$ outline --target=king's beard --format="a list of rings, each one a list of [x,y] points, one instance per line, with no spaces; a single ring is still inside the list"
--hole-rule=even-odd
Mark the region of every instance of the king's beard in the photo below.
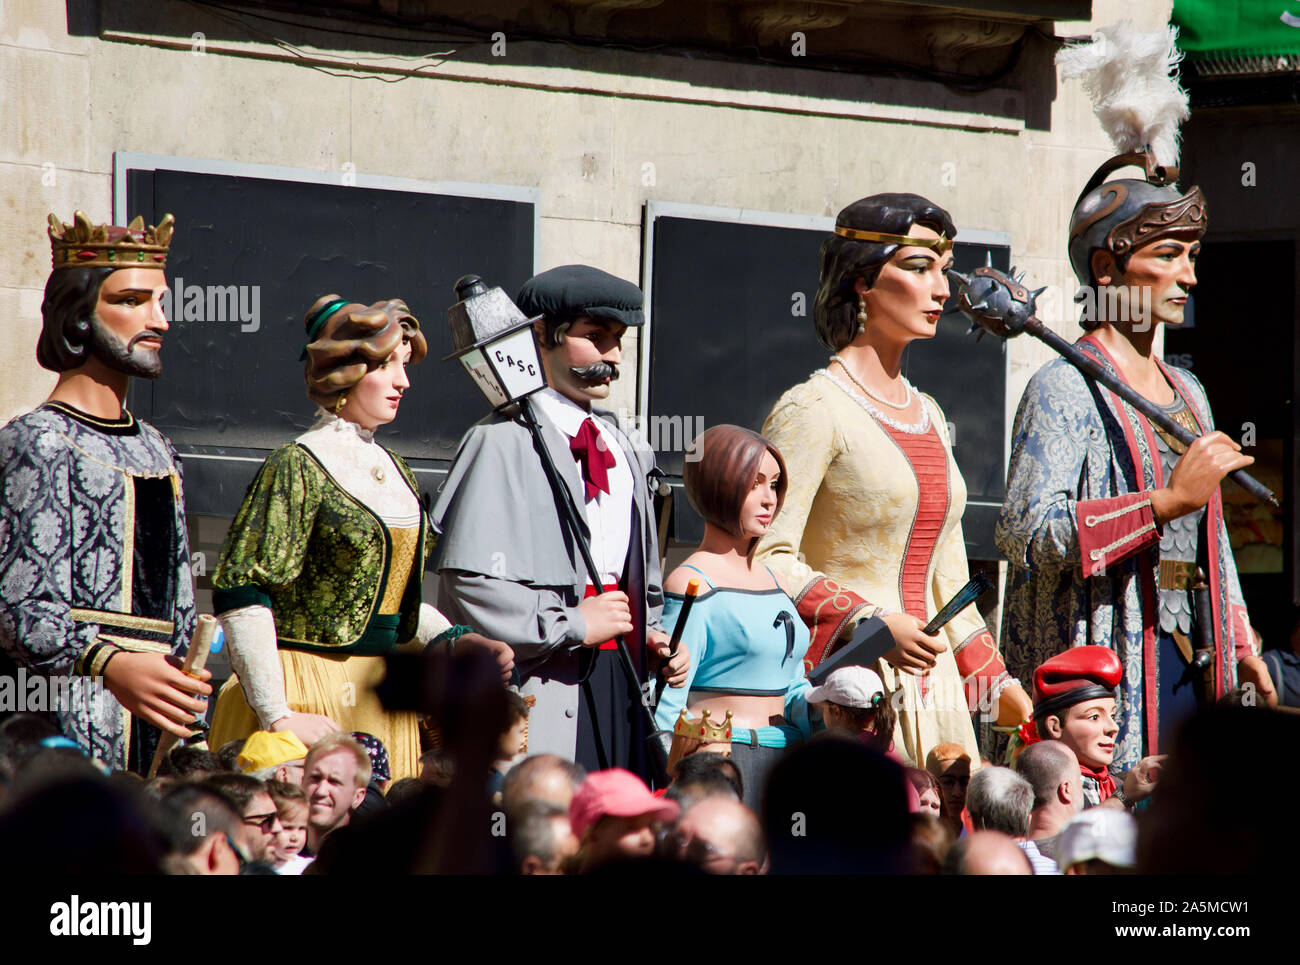
[[[96,317],[91,323],[89,340],[89,354],[98,359],[109,368],[133,377],[152,379],[158,378],[162,371],[162,360],[158,351],[137,347],[135,343],[144,338],[162,338],[162,334],[146,330],[135,336],[130,343],[125,344],[107,329]]]

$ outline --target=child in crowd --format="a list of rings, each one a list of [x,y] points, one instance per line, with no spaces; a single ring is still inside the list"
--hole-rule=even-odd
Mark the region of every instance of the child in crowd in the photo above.
[[[928,814],[939,820],[943,815],[943,793],[937,778],[924,768],[908,767],[906,771],[907,775],[918,795],[918,809],[920,813]]]
[[[283,875],[299,875],[315,859],[300,854],[306,843],[309,808],[307,793],[298,785],[272,780],[266,783],[267,791],[275,804],[282,830],[277,836],[272,846],[274,857],[273,867],[276,873]]]
[[[970,757],[961,745],[948,742],[933,747],[926,757],[926,769],[938,781],[943,799],[942,819],[947,823],[955,835],[960,835],[962,828],[961,816],[964,809],[966,792],[972,769],[972,763]]]
[[[508,723],[500,739],[496,757],[489,775],[489,794],[497,801],[504,776],[526,751],[527,741],[529,707],[525,699],[515,690],[507,689],[508,709]]]
[[[823,685],[808,692],[806,698],[809,704],[818,706],[827,730],[852,735],[880,753],[898,759],[893,752],[892,737],[897,716],[890,694],[886,693],[882,680],[874,671],[862,666],[847,666],[836,670],[829,675]]]
[[[579,849],[566,867],[566,873],[586,873],[613,860],[651,857],[656,849],[655,823],[674,822],[681,814],[680,806],[674,801],[656,798],[640,778],[626,770],[615,768],[590,774],[576,792],[570,805],[569,818],[573,833],[580,841]]]

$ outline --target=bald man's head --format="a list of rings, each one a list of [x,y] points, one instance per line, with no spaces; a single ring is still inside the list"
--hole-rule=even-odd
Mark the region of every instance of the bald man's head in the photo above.
[[[530,802],[540,802],[554,805],[567,811],[574,793],[586,777],[585,769],[579,765],[552,754],[538,754],[527,758],[509,771],[505,776],[501,789],[503,810],[508,814],[513,814]]]
[[[996,831],[978,831],[958,840],[949,851],[944,864],[944,873],[964,875],[1033,875],[1033,870],[1027,856],[1010,836]]]
[[[1050,740],[1037,742],[1024,749],[1017,762],[1016,772],[1031,784],[1034,794],[1033,808],[1037,810],[1055,801],[1061,784],[1081,781],[1078,759],[1074,752],[1061,741]]]
[[[677,825],[677,837],[681,844],[684,856],[700,863],[707,872],[720,874],[761,874],[766,862],[766,849],[760,823],[755,813],[734,798],[716,795],[699,800],[685,813]]]
[[[1082,811],[1084,804],[1081,769],[1074,751],[1062,741],[1049,740],[1035,743],[1026,748],[1017,762],[1017,773],[1029,783],[1033,790],[1033,800],[1028,837],[1035,840],[1053,837],[1060,832],[1066,823]]]

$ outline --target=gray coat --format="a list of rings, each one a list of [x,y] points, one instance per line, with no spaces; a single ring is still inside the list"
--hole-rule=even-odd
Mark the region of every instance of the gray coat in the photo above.
[[[440,534],[435,567],[439,575],[438,609],[454,623],[469,625],[489,637],[505,641],[513,647],[524,695],[537,697],[529,722],[529,753],[554,753],[571,760],[576,755],[579,651],[587,629],[579,607],[588,578],[578,549],[567,535],[530,432],[523,422],[494,413],[471,428],[461,442],[454,464],[440,490],[431,515]],[[659,629],[663,598],[650,477],[656,473],[653,451],[621,430],[611,411],[592,409],[612,431],[633,465],[634,497],[630,579],[645,586],[628,585],[637,628]],[[584,506],[583,484],[566,437],[539,412],[543,438],[578,507]],[[589,537],[585,518],[579,513],[584,539]]]

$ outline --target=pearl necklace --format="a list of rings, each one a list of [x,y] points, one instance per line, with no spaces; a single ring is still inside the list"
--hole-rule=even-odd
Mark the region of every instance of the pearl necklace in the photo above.
[[[905,397],[902,403],[894,403],[879,396],[872,392],[856,377],[842,358],[835,354],[829,361],[838,363],[856,387],[863,393],[872,399],[896,410],[905,410],[910,406],[913,396],[913,391],[909,381],[900,375],[905,391]]]
[[[872,404],[867,398],[851,389],[849,385],[838,378],[827,369],[822,369],[813,374],[822,376],[834,383],[847,396],[875,419],[883,424],[905,433],[915,435],[927,432],[930,427],[929,408],[925,405],[921,405],[921,418],[919,422],[910,424],[901,422],[891,417]]]

